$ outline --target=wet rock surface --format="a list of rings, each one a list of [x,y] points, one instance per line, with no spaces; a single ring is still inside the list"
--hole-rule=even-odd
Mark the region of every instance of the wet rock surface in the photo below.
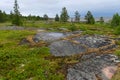
[[[88,57],[90,58],[84,61],[80,61],[79,63],[68,69],[67,80],[98,80],[98,78],[101,80],[110,80],[111,78],[115,73],[117,69],[117,67],[118,61],[119,61],[117,56],[110,54],[103,54],[101,55],[92,57]],[[89,55],[91,55],[90,53]]]
[[[64,38],[68,36],[72,35],[72,33],[67,33],[53,32],[39,32],[41,33],[37,33],[33,38],[34,41],[36,42],[43,41],[51,43],[52,42],[58,40],[62,38]]]
[[[78,55],[82,55],[82,57],[77,56],[79,57],[76,58],[80,61],[78,63],[67,69],[67,80],[110,80],[112,77],[116,72],[118,67],[117,64],[120,63],[120,61],[117,56],[116,56],[112,54],[108,54],[104,52],[107,51],[114,49],[115,47],[116,49],[116,45],[114,41],[108,37],[99,35],[86,35],[82,36],[78,35],[79,33],[75,33],[75,35],[77,34],[77,36],[71,36],[65,38],[65,39],[57,41],[51,43],[49,47],[51,52],[54,56],[69,56],[73,55],[73,56],[77,54]],[[94,51],[89,51],[92,50]],[[104,53],[101,53],[102,52]]]
[[[36,30],[37,32],[45,30],[44,31],[46,30],[41,28],[30,27],[18,26],[2,26],[4,27],[0,27],[0,30]]]
[[[12,26],[3,26],[5,27],[0,27],[0,30],[24,30],[25,28],[24,27]]]
[[[84,46],[76,44],[74,44],[71,42],[64,40],[62,41],[58,41],[53,43],[49,46],[50,48],[51,53],[55,56],[68,56],[82,52],[85,52],[86,50],[86,48]]]
[[[86,35],[88,36],[76,37],[78,38],[73,38],[73,40],[75,40],[81,44],[83,44],[91,48],[97,48],[107,45],[108,45],[112,42],[109,40],[109,38],[102,36],[98,35],[100,36],[97,35],[91,36]]]
[[[100,50],[104,50],[111,49],[116,47],[114,43],[107,37],[98,35],[95,35],[91,36],[87,35],[85,36],[79,36],[65,40],[58,41],[54,42],[49,46],[50,48],[51,53],[56,56],[68,56],[81,53],[89,51],[87,50],[92,48],[93,50],[94,48]],[[103,47],[105,48],[102,48]]]

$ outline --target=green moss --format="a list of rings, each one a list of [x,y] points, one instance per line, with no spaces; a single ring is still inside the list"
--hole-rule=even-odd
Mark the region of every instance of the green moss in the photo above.
[[[120,50],[116,50],[115,53],[117,56],[120,56]]]
[[[120,26],[117,26],[119,27],[115,28],[114,34],[119,35],[120,35]]]
[[[0,31],[0,63],[0,80],[23,80],[27,79],[42,80],[63,80],[64,76],[63,75],[59,73],[55,73],[56,71],[56,67],[59,67],[56,65],[57,66],[50,65],[51,61],[45,59],[46,56],[50,56],[49,48],[45,47],[43,47],[37,48],[39,47],[30,48],[29,46],[25,45],[18,45],[19,41],[23,38],[28,37],[26,36],[35,34],[35,32],[23,30],[24,31]]]

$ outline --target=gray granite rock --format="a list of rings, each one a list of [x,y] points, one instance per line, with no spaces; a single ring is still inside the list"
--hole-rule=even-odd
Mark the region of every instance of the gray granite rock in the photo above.
[[[25,28],[24,27],[12,26],[2,26],[4,27],[0,27],[0,30],[24,30]]]
[[[98,56],[94,56],[94,58],[92,57],[84,61],[82,61],[72,67],[68,69],[67,80],[97,80],[97,76],[98,77],[102,80],[110,80],[107,78],[109,77],[105,75],[102,70],[103,69],[106,67],[111,66],[117,66],[118,57],[114,55],[110,54],[105,54]],[[91,55],[90,53],[89,55]]]
[[[24,45],[25,44],[29,45],[31,43],[25,38],[24,38],[20,41],[19,45]]]
[[[71,69],[68,69],[69,74],[67,76],[67,80],[97,80],[94,74],[92,73],[88,73],[81,71],[70,68]]]
[[[54,42],[49,46],[50,48],[50,50],[53,55],[58,56],[68,56],[82,52],[85,52],[86,50],[86,48],[84,46],[80,45],[74,44],[71,42],[64,40],[60,41]]]
[[[56,56],[68,56],[84,52],[87,52],[87,49],[92,48],[98,48],[103,47],[109,45],[110,45],[110,46],[109,46],[103,49],[100,50],[104,50],[111,49],[117,46],[115,44],[111,45],[111,40],[109,40],[109,38],[103,36],[95,35],[91,36],[85,35],[87,36],[78,36],[69,40],[64,40],[58,41],[51,43],[50,47],[49,45],[51,53]],[[73,42],[77,42],[77,44],[75,43]]]
[[[66,37],[66,35],[62,33],[50,32],[39,32],[41,33],[37,33],[34,37],[33,40],[36,42],[43,41],[48,42],[52,42],[61,38]]]
[[[110,44],[111,40],[110,42],[109,38],[103,36],[97,35],[92,35],[94,36],[85,35],[87,36],[77,37],[72,39],[75,40],[80,43],[85,45],[91,48],[97,48]]]

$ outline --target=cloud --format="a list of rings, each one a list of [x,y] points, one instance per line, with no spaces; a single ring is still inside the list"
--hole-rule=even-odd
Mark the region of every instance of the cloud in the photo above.
[[[111,16],[115,13],[120,11],[119,6],[120,8],[120,1],[118,0],[18,0],[18,1],[20,8],[20,12],[24,15],[28,15],[30,14],[44,16],[42,15],[47,14],[51,17],[54,17],[57,12],[59,15],[62,9],[62,7],[66,7],[70,16],[74,16],[74,12],[77,10],[79,11],[82,16],[84,16],[87,12],[88,10],[92,12],[95,16]],[[0,9],[6,11],[8,14],[12,9],[13,11],[13,8],[14,0],[1,0],[0,5]]]

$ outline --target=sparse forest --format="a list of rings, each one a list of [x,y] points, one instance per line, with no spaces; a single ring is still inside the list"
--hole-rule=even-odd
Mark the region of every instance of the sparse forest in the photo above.
[[[88,11],[83,18],[81,13],[77,10],[73,11],[74,15],[74,16],[71,17],[70,13],[66,7],[61,8],[61,9],[60,13],[56,13],[54,17],[50,17],[47,13],[43,14],[43,16],[35,15],[31,14],[30,12],[28,16],[21,15],[20,8],[21,7],[18,3],[17,0],[14,1],[13,10],[12,8],[9,14],[4,11],[0,10],[0,80],[75,80],[81,80],[93,80],[107,80],[106,77],[107,77],[111,80],[119,80],[120,78],[120,68],[119,64],[120,52],[120,15],[119,13],[115,13],[112,17],[112,18],[107,21],[106,20],[104,16],[102,16],[96,19],[96,18],[91,11]],[[106,78],[100,75],[104,75],[107,67],[109,67],[117,74],[111,73],[112,77],[105,74]],[[76,71],[79,69],[81,71]],[[112,68],[111,67],[113,64]]]

